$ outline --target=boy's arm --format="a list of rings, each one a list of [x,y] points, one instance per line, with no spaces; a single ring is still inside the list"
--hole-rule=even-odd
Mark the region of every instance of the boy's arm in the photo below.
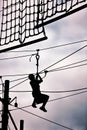
[[[39,83],[43,82],[43,81],[40,75],[38,73],[36,77],[36,78],[39,82]],[[39,78],[39,79],[38,80],[38,78]]]

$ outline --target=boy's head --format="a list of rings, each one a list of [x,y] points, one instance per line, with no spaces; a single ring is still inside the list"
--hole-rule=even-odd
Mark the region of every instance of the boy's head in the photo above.
[[[31,74],[27,77],[31,80],[34,80],[35,78],[33,74]]]

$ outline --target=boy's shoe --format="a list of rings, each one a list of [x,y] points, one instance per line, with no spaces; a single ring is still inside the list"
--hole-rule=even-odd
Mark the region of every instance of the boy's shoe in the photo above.
[[[41,110],[45,112],[47,112],[47,111],[44,107],[40,107]]]
[[[35,104],[32,104],[33,109],[34,108],[38,108],[37,107]]]

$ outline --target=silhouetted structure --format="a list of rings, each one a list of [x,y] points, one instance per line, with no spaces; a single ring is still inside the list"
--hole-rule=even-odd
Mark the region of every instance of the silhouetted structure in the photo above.
[[[8,111],[9,97],[9,80],[6,80],[5,83],[4,98],[5,99],[2,99],[3,106],[2,117],[2,130],[7,130],[8,128]]]
[[[46,111],[45,106],[49,98],[49,96],[41,93],[40,89],[40,85],[39,85],[42,81],[43,83],[43,81],[39,74],[38,73],[36,77],[32,74],[30,74],[29,77],[30,81],[30,85],[31,85],[33,92],[32,90],[32,94],[34,98],[34,100],[32,104],[32,107],[36,108],[36,104],[38,104],[43,103],[41,107],[40,108],[42,111],[47,112],[47,109]]]

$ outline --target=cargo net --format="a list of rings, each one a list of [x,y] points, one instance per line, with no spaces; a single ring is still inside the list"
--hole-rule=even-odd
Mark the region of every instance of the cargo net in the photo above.
[[[38,4],[37,0],[3,0],[2,11],[2,20],[1,24],[0,39],[0,44],[1,46],[9,44],[9,46],[11,45],[13,46],[18,43],[15,42],[13,45],[13,41],[18,41],[19,39],[19,44],[23,44],[25,43],[27,38],[28,38],[27,42],[32,41],[38,39],[42,37],[42,38],[46,37],[45,34],[44,27],[36,28],[35,27],[37,24],[38,10],[37,6]]]
[[[38,13],[39,11],[38,16],[38,21],[42,20],[42,22],[44,22],[48,19],[51,19],[56,16],[61,16],[62,14],[66,14],[71,11],[75,9],[84,5],[86,5],[87,8],[87,0],[39,0],[38,9]]]
[[[4,48],[3,47],[3,45],[6,45],[5,47],[7,48],[7,44],[8,44],[9,47],[14,46],[21,45],[21,46],[26,44],[28,41],[28,44],[34,43],[40,41],[40,39],[42,40],[46,39],[45,31],[43,26],[37,26],[41,24],[44,25],[43,22],[45,22],[47,20],[51,19],[56,16],[61,16],[62,14],[66,14],[72,10],[86,3],[87,6],[87,0],[1,0],[3,1],[2,8],[2,19],[0,33],[0,50]],[[16,42],[13,42],[14,41]],[[20,42],[17,42],[18,41]]]

